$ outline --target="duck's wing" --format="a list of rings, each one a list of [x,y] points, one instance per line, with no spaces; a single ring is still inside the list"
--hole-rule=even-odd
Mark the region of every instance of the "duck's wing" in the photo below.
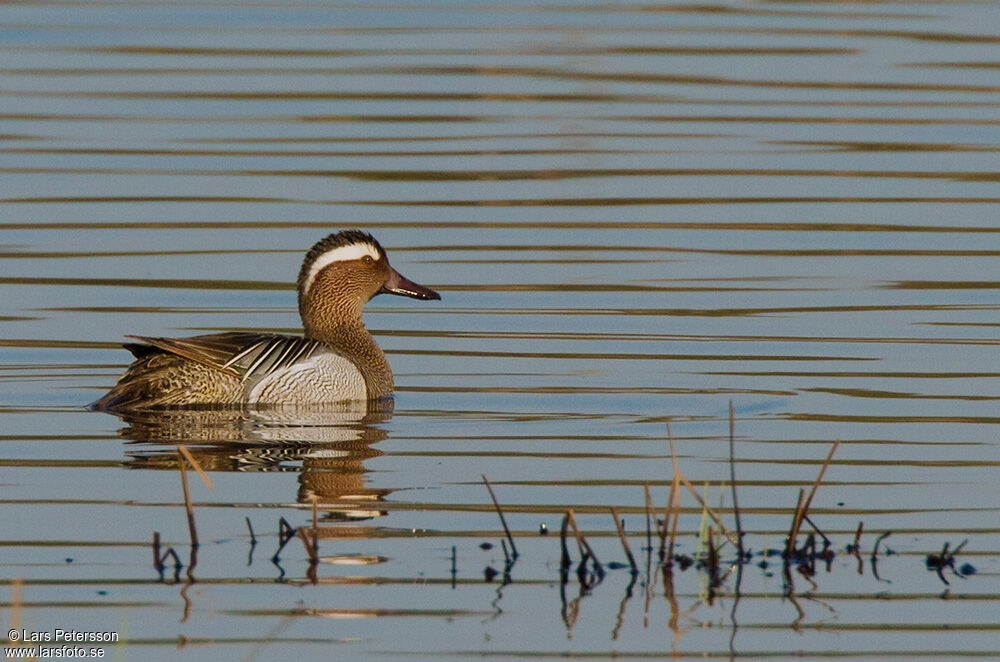
[[[130,336],[162,351],[234,374],[244,382],[257,381],[273,373],[291,366],[300,361],[306,360],[318,352],[330,350],[325,343],[307,338],[282,335],[240,332],[232,332],[182,338],[171,338]],[[141,352],[149,352],[141,348],[136,348]]]

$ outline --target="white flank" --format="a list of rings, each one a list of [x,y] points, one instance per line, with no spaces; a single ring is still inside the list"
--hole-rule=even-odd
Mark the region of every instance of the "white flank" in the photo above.
[[[268,375],[250,389],[247,398],[248,403],[279,404],[320,404],[354,400],[365,400],[367,396],[367,385],[359,369],[349,360],[331,351],[315,355],[304,361],[297,362],[285,369]]]
[[[336,262],[357,260],[367,255],[375,260],[379,260],[379,253],[374,246],[366,242],[361,242],[338,247],[323,253],[313,262],[304,285],[304,293],[308,292],[316,277],[322,269]]]

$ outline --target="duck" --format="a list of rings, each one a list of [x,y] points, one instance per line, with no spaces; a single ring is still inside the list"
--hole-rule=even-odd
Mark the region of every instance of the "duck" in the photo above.
[[[317,405],[383,401],[390,398],[395,386],[392,372],[385,355],[361,320],[364,305],[378,294],[391,294],[422,300],[441,300],[438,292],[406,279],[390,265],[386,252],[373,236],[355,228],[330,234],[313,245],[306,254],[297,279],[298,307],[304,331],[303,336],[252,332],[228,332],[180,338],[127,336],[140,342],[123,344],[136,358],[110,391],[88,407],[93,410],[120,412],[180,408],[216,408],[281,405]]]

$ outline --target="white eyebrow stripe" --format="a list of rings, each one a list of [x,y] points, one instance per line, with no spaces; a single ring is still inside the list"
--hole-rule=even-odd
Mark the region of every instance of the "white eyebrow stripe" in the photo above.
[[[357,260],[367,255],[376,260],[380,259],[378,250],[372,245],[368,243],[355,243],[332,249],[322,254],[313,262],[305,282],[303,291],[308,292],[316,277],[321,270],[335,262]]]

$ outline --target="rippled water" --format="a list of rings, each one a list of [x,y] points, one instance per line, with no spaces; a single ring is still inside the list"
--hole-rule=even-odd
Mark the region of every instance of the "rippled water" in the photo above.
[[[6,621],[31,629],[114,630],[122,636],[115,659],[330,659],[619,656],[992,658],[996,654],[1000,533],[997,502],[1000,288],[997,241],[1000,10],[993,2],[636,4],[35,2],[0,6],[0,426],[4,533],[0,541]],[[442,303],[376,298],[365,319],[393,364],[398,390],[393,412],[245,416],[183,413],[122,419],[82,409],[110,386],[129,361],[122,335],[180,335],[235,329],[299,331],[293,284],[303,253],[317,238],[344,227],[362,227],[380,239],[400,272],[443,293]],[[697,566],[664,574],[648,563],[644,482],[661,514],[673,477],[668,421],[682,472],[732,529],[731,469],[752,562],[736,570],[732,545],[721,547],[721,578]],[[801,490],[811,488],[835,439],[841,441],[808,512],[829,539],[836,557],[808,572],[763,551],[781,549]],[[609,574],[594,587],[560,576],[559,525],[570,507]],[[188,473],[201,544],[193,568],[177,468],[179,441],[206,467],[215,490]],[[676,551],[695,556],[703,508],[684,490]],[[308,528],[316,498],[319,564],[296,539],[279,548],[279,519]],[[502,529],[480,476],[489,476],[520,553],[505,569]],[[184,563],[157,573],[150,548],[154,530]],[[610,514],[615,506],[641,569],[633,582]],[[926,557],[965,541],[951,571],[928,570]],[[729,402],[735,409],[734,462],[730,465]],[[860,554],[848,553],[861,522]]]

